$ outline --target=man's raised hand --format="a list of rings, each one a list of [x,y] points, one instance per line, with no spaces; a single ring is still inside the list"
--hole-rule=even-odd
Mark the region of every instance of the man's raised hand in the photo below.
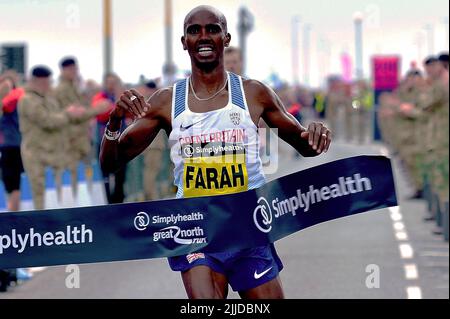
[[[327,127],[322,124],[324,123],[317,122],[313,122],[309,124],[309,125],[306,131],[302,132],[300,137],[305,140],[307,140],[311,148],[317,152],[317,154],[321,154],[323,152],[327,152],[329,148],[331,141],[331,131]]]
[[[111,115],[116,118],[122,118],[125,114],[127,112],[131,113],[135,118],[141,118],[145,116],[150,109],[150,105],[146,102],[142,94],[141,94],[134,89],[130,89],[123,92],[119,99],[116,103],[116,106]]]

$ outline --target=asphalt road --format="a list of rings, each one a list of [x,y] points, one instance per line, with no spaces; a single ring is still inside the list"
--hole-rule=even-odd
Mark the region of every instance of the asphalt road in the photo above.
[[[400,202],[400,208],[379,210],[325,223],[306,229],[280,241],[275,244],[286,268],[280,273],[287,298],[449,298],[449,262],[448,245],[442,238],[431,233],[433,225],[422,220],[425,213],[425,204],[420,201],[409,201],[405,199],[411,191],[402,169],[394,158],[394,166],[397,190]],[[66,288],[66,267],[50,267],[35,273],[33,279],[11,289],[8,293],[0,294],[1,298],[186,298],[180,275],[171,271],[165,259],[84,265],[80,265],[80,288]],[[340,158],[364,154],[387,154],[382,145],[373,144],[361,146],[336,142],[326,155],[311,159],[296,158],[290,148],[282,144],[276,173],[271,178]],[[379,288],[370,288],[366,287],[366,280],[374,266],[379,270]],[[236,293],[230,291],[229,298],[239,298]]]

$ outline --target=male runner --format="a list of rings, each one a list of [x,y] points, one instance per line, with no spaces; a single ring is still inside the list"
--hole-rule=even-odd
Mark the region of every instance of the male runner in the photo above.
[[[257,124],[261,117],[269,126],[278,129],[279,136],[304,156],[316,156],[328,150],[331,141],[330,132],[322,123],[311,123],[307,129],[301,126],[285,109],[277,95],[265,85],[255,80],[245,80],[234,74],[225,72],[223,59],[224,48],[229,46],[231,37],[227,30],[226,17],[214,7],[201,6],[192,10],[186,17],[184,23],[184,34],[181,39],[183,47],[190,55],[192,71],[191,77],[177,83],[172,87],[159,90],[147,101],[135,90],[124,91],[111,114],[101,147],[100,158],[102,167],[113,172],[147,148],[161,129],[165,130],[172,145],[171,157],[174,164],[175,184],[178,188],[177,197],[184,197],[231,193],[259,187],[266,183],[258,153]],[[189,298],[227,298],[228,284],[244,298],[284,298],[278,273],[283,267],[272,244],[231,253],[224,252],[208,254],[199,253],[169,258],[171,270],[180,271]],[[206,145],[234,146],[232,154],[215,153],[206,155],[193,144],[201,149]],[[120,120],[127,110],[136,116],[136,122],[120,134]]]

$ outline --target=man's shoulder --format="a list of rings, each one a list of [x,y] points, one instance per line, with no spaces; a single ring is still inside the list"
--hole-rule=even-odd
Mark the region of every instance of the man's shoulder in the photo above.
[[[56,90],[66,89],[70,87],[71,86],[70,82],[62,80],[60,80],[56,86],[55,89]]]
[[[151,110],[153,110],[155,115],[158,114],[165,118],[170,119],[171,113],[171,108],[173,91],[173,87],[166,87],[158,90],[149,98],[147,102],[151,105]]]
[[[265,84],[258,80],[244,77],[242,77],[242,81],[243,83],[244,89],[261,90],[263,90],[267,88],[267,87]]]
[[[156,107],[164,107],[171,104],[172,100],[173,91],[173,87],[166,87],[158,90],[150,97],[149,102]]]
[[[34,107],[40,103],[41,103],[41,99],[36,95],[29,91],[25,91],[25,92],[22,97],[18,100],[17,106],[19,114],[26,112],[34,111],[38,108]]]
[[[40,100],[40,97],[35,94],[31,91],[27,90],[26,89],[23,95],[19,101],[19,103],[26,104],[24,103],[29,103],[31,102]]]
[[[71,82],[67,81],[60,81],[53,91],[56,95],[66,94],[76,88]]]

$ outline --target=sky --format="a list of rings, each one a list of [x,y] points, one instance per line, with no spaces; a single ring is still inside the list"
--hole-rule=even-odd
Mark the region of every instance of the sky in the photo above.
[[[370,57],[375,54],[396,54],[402,57],[402,73],[406,72],[411,62],[423,59],[431,49],[435,53],[448,50],[448,18],[449,2],[445,0],[344,0],[340,1],[332,0],[214,0],[173,0],[173,42],[174,62],[180,70],[188,70],[190,66],[189,57],[182,49],[180,40],[183,30],[182,24],[185,16],[191,9],[200,4],[214,5],[227,16],[232,45],[238,45],[237,18],[238,11],[241,6],[247,7],[254,17],[255,25],[247,40],[247,76],[264,81],[273,71],[287,81],[293,81],[292,24],[293,16],[298,16],[299,72],[300,83],[312,86],[321,85],[326,74],[338,74],[342,73],[341,56],[345,51],[353,59],[355,54],[353,20],[354,12],[361,12],[363,19],[363,68],[365,77],[370,78]],[[57,73],[59,60],[66,55],[77,56],[83,78],[100,81],[103,71],[102,0],[0,0],[0,45],[11,43],[26,43],[28,50],[28,65],[45,64]],[[137,82],[142,73],[147,79],[161,76],[165,53],[164,48],[164,0],[113,0],[113,69],[128,83]],[[309,72],[305,76],[305,52],[304,29],[309,28]],[[427,25],[432,27],[433,32],[426,32]]]

